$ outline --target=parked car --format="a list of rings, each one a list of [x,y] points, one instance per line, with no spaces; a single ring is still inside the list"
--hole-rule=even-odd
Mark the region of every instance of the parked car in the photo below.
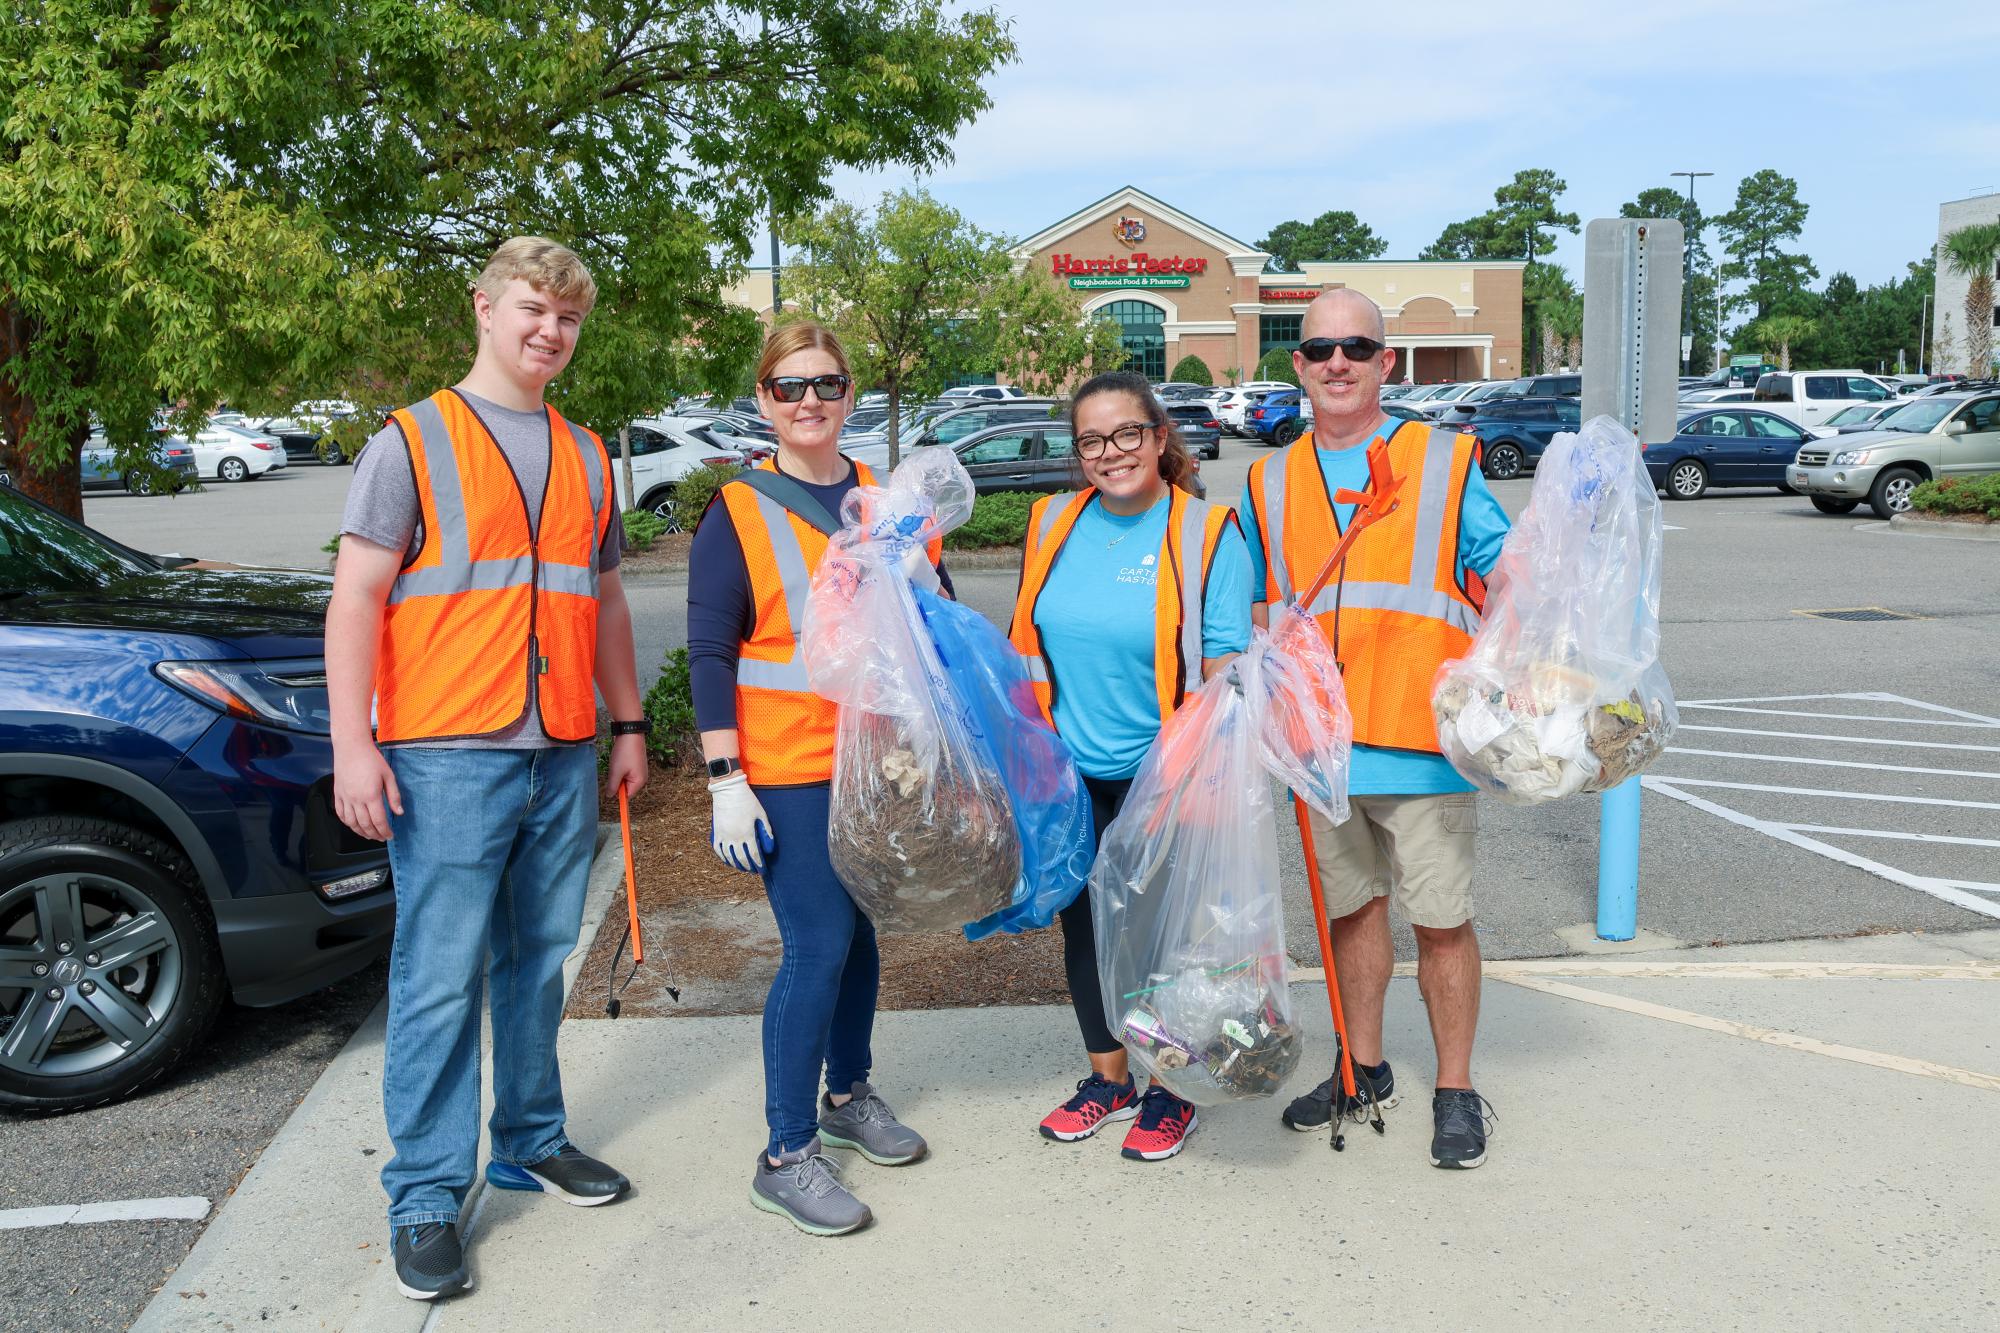
[[[324,433],[332,418],[316,418],[293,416],[278,416],[258,420],[251,423],[259,430],[277,439],[288,459],[295,462],[314,461],[326,466],[338,466],[350,461],[339,445],[330,439],[323,439]]]
[[[275,436],[239,433],[226,424],[210,423],[190,438],[174,434],[168,437],[191,447],[198,475],[205,479],[239,482],[260,476],[274,468],[283,451]]]
[[[1775,372],[1759,378],[1752,402],[1804,428],[1823,427],[1827,418],[1856,403],[1885,401],[1897,397],[1894,387],[1875,377],[1857,370]]]
[[[0,1108],[61,1111],[117,1099],[165,1073],[197,1046],[225,997],[250,1007],[282,1004],[348,975],[388,950],[395,911],[385,847],[354,835],[334,817],[323,631],[330,576],[283,570],[182,569],[125,547],[11,490],[0,487],[0,691],[8,701],[0,716]]]
[[[1384,414],[1397,420],[1426,422],[1430,420],[1415,409],[1404,405],[1399,402],[1383,402],[1380,407]]]
[[[1878,517],[1887,519],[1910,508],[1910,493],[1924,480],[2000,472],[2000,385],[1993,389],[1925,396],[1906,400],[1878,421],[1875,430],[1814,441],[1799,451],[1787,478],[1791,487],[1808,496],[1821,513],[1850,513],[1864,498]]]
[[[1000,401],[1025,397],[1025,391],[1014,385],[967,385],[946,390],[942,396],[946,400],[970,399]]]
[[[667,523],[667,532],[690,531],[701,515],[681,513],[676,498],[676,484],[689,473],[705,466],[736,468],[753,461],[729,442],[729,437],[711,438],[705,428],[682,419],[648,418],[632,423],[628,431],[632,455],[632,492],[626,490],[623,461],[615,433],[606,439],[620,511],[635,508],[647,510]]]
[[[1225,396],[1215,400],[1216,415],[1224,430],[1233,435],[1245,435],[1249,433],[1244,423],[1245,414],[1275,390],[1238,387],[1227,391]]]
[[[1786,474],[1803,445],[1812,438],[1807,431],[1769,411],[1756,407],[1724,406],[1688,411],[1681,416],[1673,440],[1644,446],[1643,458],[1650,477],[1673,500],[1698,499],[1711,488],[1765,486],[1789,491]]]
[[[80,454],[80,478],[83,489],[100,489],[122,487],[131,494],[145,496],[154,494],[161,483],[143,471],[120,467],[118,450],[109,443],[101,430],[89,435]],[[199,481],[192,448],[183,441],[158,437],[152,452],[152,462],[168,473],[164,483],[171,493]],[[12,485],[11,473],[0,481]]]
[[[1693,404],[1749,403],[1755,395],[1754,388],[1705,388],[1682,393],[1679,397],[1679,402],[1683,407]]]
[[[1177,428],[1191,453],[1197,458],[1220,459],[1221,424],[1212,407],[1201,402],[1168,402],[1166,409],[1169,417]]]
[[[1905,404],[1909,399],[1900,396],[1876,402],[1856,404],[1828,417],[1820,433],[1823,438],[1829,427],[1835,434],[1849,434],[1874,429],[1874,423],[1885,414]]]
[[[1511,381],[1506,391],[1499,397],[1580,397],[1582,389],[1580,373],[1560,373],[1520,377]]]
[[[1306,424],[1301,418],[1302,391],[1295,388],[1270,394],[1245,414],[1245,431],[1266,444],[1288,445],[1305,432]]]
[[[954,445],[969,436],[993,425],[1024,420],[1033,421],[1049,418],[1055,401],[1047,398],[1017,398],[1002,402],[983,402],[949,410],[924,422],[912,437],[901,441],[905,449],[937,444]]]
[[[1420,386],[1408,381],[1384,384],[1380,391],[1380,399],[1384,402],[1406,399]]]
[[[1508,480],[1532,471],[1557,432],[1577,430],[1581,423],[1581,401],[1572,397],[1509,395],[1489,399],[1458,429],[1477,435],[1482,443],[1482,471],[1492,480]]]
[[[1472,382],[1465,387],[1465,392],[1450,398],[1433,398],[1416,405],[1416,410],[1429,419],[1446,424],[1458,424],[1470,419],[1479,404],[1502,395],[1511,386],[1511,381],[1496,381]]]
[[[289,457],[278,435],[243,422],[220,425],[220,429],[237,436],[250,446],[269,455],[271,471],[283,470],[289,466]]]

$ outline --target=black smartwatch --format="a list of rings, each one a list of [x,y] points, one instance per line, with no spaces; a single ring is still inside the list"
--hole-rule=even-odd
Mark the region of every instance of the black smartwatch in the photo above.
[[[719,780],[734,772],[739,771],[741,767],[737,757],[731,756],[706,761],[706,771],[711,780]]]
[[[644,718],[630,721],[614,720],[610,729],[612,736],[636,735],[650,735],[652,730],[650,721]]]

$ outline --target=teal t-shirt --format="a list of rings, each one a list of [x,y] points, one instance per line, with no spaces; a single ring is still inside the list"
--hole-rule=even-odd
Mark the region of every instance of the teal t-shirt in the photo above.
[[[1110,780],[1133,777],[1161,725],[1154,666],[1158,567],[1171,505],[1169,496],[1141,515],[1116,516],[1094,501],[1083,510],[1058,556],[1034,608],[1035,623],[1055,678],[1054,721],[1085,776]],[[1203,655],[1212,659],[1247,649],[1251,620],[1250,552],[1240,531],[1225,527],[1210,567],[1203,598]]]
[[[1473,785],[1465,781],[1442,756],[1358,745],[1353,748],[1349,786],[1350,795],[1425,795],[1474,791]],[[1461,512],[1458,558],[1460,581],[1467,569],[1487,578],[1498,558],[1511,522],[1475,466],[1467,478]],[[1329,494],[1338,489],[1363,490],[1368,482],[1367,447],[1378,439],[1387,439],[1400,422],[1392,419],[1384,423],[1371,437],[1345,449],[1316,449]],[[1256,514],[1247,487],[1238,511],[1247,536],[1249,572],[1258,600],[1262,599],[1267,581]],[[1343,528],[1351,519],[1354,505],[1335,504],[1336,513]],[[1283,466],[1282,456],[1277,456],[1266,466]]]

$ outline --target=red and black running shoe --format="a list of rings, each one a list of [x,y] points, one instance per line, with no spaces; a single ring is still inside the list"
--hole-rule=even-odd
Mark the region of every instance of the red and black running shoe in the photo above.
[[[1129,1080],[1121,1084],[1113,1083],[1094,1072],[1078,1084],[1076,1094],[1048,1115],[1040,1124],[1040,1133],[1045,1137],[1057,1141],[1078,1141],[1092,1136],[1107,1123],[1132,1119],[1138,1112],[1138,1096],[1135,1084]]]
[[[1198,1123],[1194,1106],[1174,1095],[1162,1086],[1155,1084],[1142,1097],[1137,1121],[1126,1135],[1121,1151],[1123,1157],[1134,1160],[1159,1161],[1176,1155]]]

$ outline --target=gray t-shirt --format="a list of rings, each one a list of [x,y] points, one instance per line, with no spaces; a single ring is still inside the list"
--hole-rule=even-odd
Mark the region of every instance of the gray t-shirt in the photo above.
[[[415,558],[423,543],[421,509],[409,456],[400,430],[393,423],[375,434],[355,461],[340,530],[390,549],[403,549],[406,560]],[[518,412],[460,390],[494,437],[523,490],[531,528],[538,522],[549,467],[550,433],[546,412]],[[531,679],[530,705],[522,718],[502,731],[488,736],[446,741],[403,742],[454,748],[530,749],[556,746],[540,725]],[[622,559],[622,524],[610,522],[599,551],[599,570],[617,569]]]

